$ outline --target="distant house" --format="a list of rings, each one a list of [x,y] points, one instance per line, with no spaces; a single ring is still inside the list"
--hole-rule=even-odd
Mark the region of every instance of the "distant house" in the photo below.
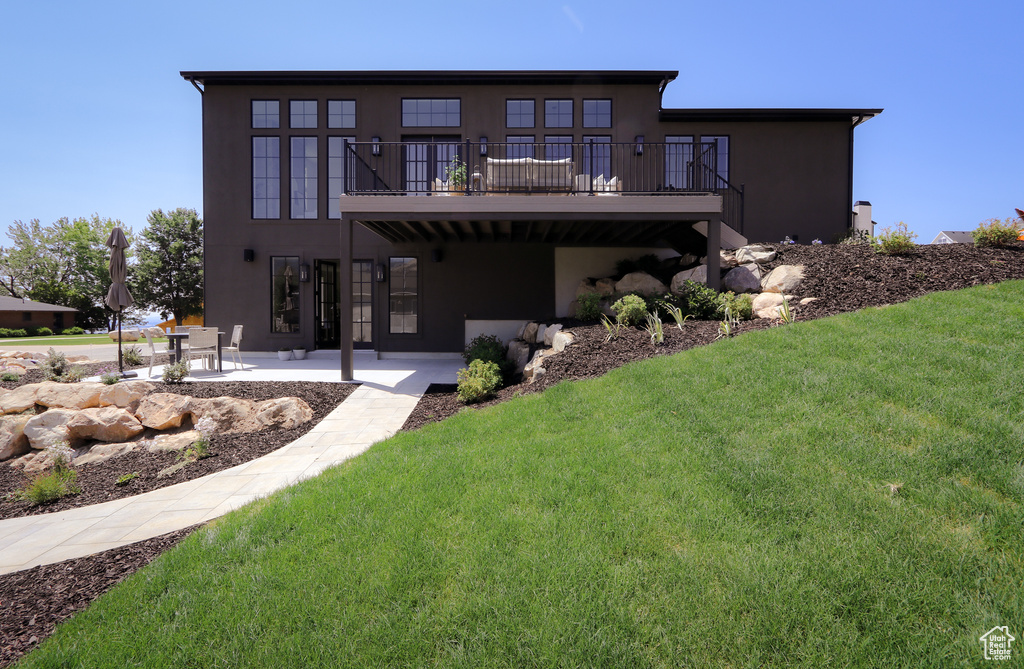
[[[953,244],[958,243],[973,244],[973,237],[971,231],[941,231],[930,244]]]
[[[26,298],[0,297],[0,327],[11,329],[25,329],[43,327],[48,327],[56,332],[74,326],[75,316],[78,310],[73,308],[31,301]]]

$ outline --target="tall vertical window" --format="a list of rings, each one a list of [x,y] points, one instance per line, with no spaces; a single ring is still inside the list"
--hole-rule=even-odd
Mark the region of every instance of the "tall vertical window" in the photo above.
[[[290,100],[290,128],[317,128],[317,100]]]
[[[545,145],[545,158],[548,160],[560,160],[572,157],[572,143],[573,137],[570,135],[545,135],[544,139]]]
[[[605,179],[611,179],[611,137],[607,136],[583,136],[583,148],[582,171],[594,178],[603,175]]]
[[[299,302],[299,256],[272,256],[271,261],[272,276],[271,317],[271,331],[277,333],[292,333],[299,332],[300,317]]]
[[[718,183],[714,186],[717,188],[724,188],[728,186],[729,172],[729,137],[720,135],[716,136],[706,136],[702,135],[700,139],[701,143],[716,142],[716,158]]]
[[[280,217],[280,137],[252,137],[252,219],[276,219]]]
[[[509,136],[505,138],[507,143],[506,157],[512,159],[519,158],[534,157],[535,144],[535,140],[534,136]]]
[[[354,154],[349,150],[348,156],[344,155],[344,148],[345,140],[351,142],[355,141],[355,137],[328,137],[328,219],[340,219],[340,197],[344,192],[345,181],[347,178],[349,190],[354,188]]]
[[[535,124],[535,101],[531,99],[522,100],[514,99],[510,99],[506,101],[506,126],[509,128],[533,128]]]
[[[665,136],[665,186],[667,190],[688,189],[692,186],[692,174],[694,155],[694,136]]]
[[[252,124],[252,128],[279,128],[279,101],[275,100],[253,100],[251,104]]]
[[[610,99],[585,99],[583,102],[583,127],[588,128],[609,128],[612,124],[612,107]]]
[[[390,257],[389,304],[389,332],[393,334],[415,334],[418,330],[418,262],[416,257]]]
[[[356,128],[356,119],[355,100],[329,100],[327,104],[328,108],[327,112],[328,128]]]
[[[291,137],[290,171],[291,186],[290,193],[291,219],[317,219],[317,137]]]
[[[402,127],[459,127],[461,123],[461,99],[402,99]]]
[[[573,127],[573,99],[552,99],[545,101],[545,127],[550,128],[569,128]]]

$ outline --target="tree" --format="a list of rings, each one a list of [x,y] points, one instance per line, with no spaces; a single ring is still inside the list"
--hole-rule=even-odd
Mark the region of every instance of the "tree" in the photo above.
[[[148,225],[140,234],[135,246],[136,262],[133,273],[130,268],[130,289],[137,302],[154,311],[172,314],[178,326],[188,316],[201,314],[203,309],[203,223],[194,209],[179,208],[165,214],[161,209],[154,210],[147,219]]]

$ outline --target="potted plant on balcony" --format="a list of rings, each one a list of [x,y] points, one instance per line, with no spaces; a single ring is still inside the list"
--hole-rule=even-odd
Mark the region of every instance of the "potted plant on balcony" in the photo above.
[[[467,175],[467,168],[465,163],[455,155],[445,169],[445,179],[448,193],[453,195],[464,193]]]
[[[306,355],[306,350],[303,345],[298,347],[294,347],[292,350],[293,355],[296,360],[301,360],[305,359]]]

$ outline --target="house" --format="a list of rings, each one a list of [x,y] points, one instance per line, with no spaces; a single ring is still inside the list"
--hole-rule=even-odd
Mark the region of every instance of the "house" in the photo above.
[[[956,244],[954,243],[970,244],[974,243],[972,232],[968,231],[940,231],[938,235],[932,240],[931,244]]]
[[[351,378],[352,347],[373,348],[380,356],[461,351],[470,332],[497,331],[523,320],[564,316],[580,279],[608,272],[616,260],[650,253],[707,255],[712,285],[718,280],[718,250],[754,240],[832,240],[851,231],[854,128],[882,112],[878,109],[664,109],[662,95],[677,71],[308,71],[304,72],[181,72],[202,95],[206,322],[222,328],[243,323],[248,344],[261,351],[300,345],[310,348],[342,348],[342,377]]]
[[[0,297],[0,328],[15,329],[25,329],[47,327],[57,333],[74,326],[75,315],[78,310],[73,308],[31,301],[27,298]]]

